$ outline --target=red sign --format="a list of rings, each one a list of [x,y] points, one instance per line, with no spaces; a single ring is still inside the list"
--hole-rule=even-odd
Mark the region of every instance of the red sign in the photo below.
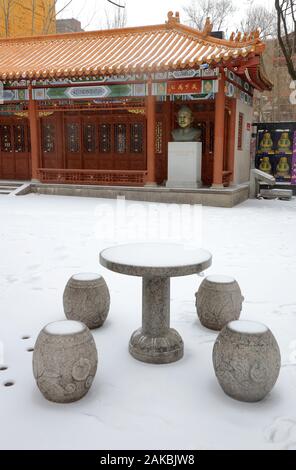
[[[247,126],[247,131],[251,131],[251,123],[248,122],[246,128]]]
[[[202,91],[202,85],[201,80],[175,80],[177,81],[172,81],[168,82],[167,87],[167,92],[169,95],[196,94],[200,94]]]

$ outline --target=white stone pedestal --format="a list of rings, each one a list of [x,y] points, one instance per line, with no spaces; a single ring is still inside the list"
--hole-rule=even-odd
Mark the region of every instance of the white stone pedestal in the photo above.
[[[197,188],[201,186],[201,170],[202,148],[202,143],[198,142],[170,142],[168,152],[168,178],[166,186],[170,188]]]

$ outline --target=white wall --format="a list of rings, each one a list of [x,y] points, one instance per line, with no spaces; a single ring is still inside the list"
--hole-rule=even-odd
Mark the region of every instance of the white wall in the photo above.
[[[239,184],[244,183],[249,181],[250,177],[250,152],[251,132],[253,117],[253,108],[250,106],[244,103],[239,99],[237,99],[236,108],[236,119],[235,142],[234,169],[234,177],[233,184]],[[243,124],[243,141],[242,150],[238,150],[238,139],[239,117],[239,113],[243,113],[244,117]],[[247,126],[248,122],[250,125],[250,130],[247,130]]]

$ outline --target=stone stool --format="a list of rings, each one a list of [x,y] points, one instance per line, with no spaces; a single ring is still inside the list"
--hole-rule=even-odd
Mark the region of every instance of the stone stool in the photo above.
[[[53,402],[62,403],[68,403],[76,401],[86,395],[92,383],[96,373],[98,359],[96,346],[92,335],[89,329],[82,322],[70,321],[65,320],[52,323],[44,327],[37,339],[33,355],[33,372],[39,389],[46,399]]]
[[[67,319],[72,320],[80,321],[86,324],[91,329],[97,328],[102,326],[106,319],[110,308],[110,296],[108,287],[103,277],[98,274],[81,273],[72,276],[69,280],[64,290],[63,299],[64,311]]]
[[[220,385],[225,393],[231,397],[238,400],[248,402],[254,402],[262,400],[271,390],[275,384],[279,375],[281,364],[281,357],[279,347],[276,340],[270,330],[264,325],[260,323],[248,321],[233,321],[226,325],[218,336],[213,349],[213,363],[216,376]]]
[[[210,329],[220,331],[229,321],[236,320],[240,317],[243,299],[240,288],[237,282],[234,278],[227,276],[210,275],[203,280],[196,295],[196,307],[198,316],[202,325]]]

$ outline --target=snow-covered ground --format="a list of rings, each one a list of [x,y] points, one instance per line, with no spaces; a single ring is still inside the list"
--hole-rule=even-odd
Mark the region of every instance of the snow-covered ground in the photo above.
[[[124,232],[110,226],[117,202],[87,198],[73,198],[30,195],[22,197],[0,196],[0,342],[0,363],[8,369],[0,371],[0,449],[191,449],[296,449],[296,202],[266,201],[249,201],[233,209],[204,208],[195,214],[202,226],[202,236],[196,232],[196,239],[213,254],[213,266],[206,272],[234,276],[240,284],[245,300],[241,318],[261,321],[271,328],[281,347],[283,367],[277,385],[264,401],[254,404],[240,403],[224,395],[215,378],[211,356],[216,334],[202,327],[197,320],[194,295],[203,278],[199,276],[172,279],[171,325],[179,331],[185,341],[185,356],[181,361],[168,365],[148,365],[135,360],[128,354],[128,343],[131,333],[141,324],[141,279],[113,273],[99,266],[99,252],[104,248],[129,239],[132,232],[135,236],[139,227]],[[102,272],[109,286],[112,302],[108,319],[104,327],[93,332],[99,353],[99,367],[95,381],[88,395],[81,401],[66,406],[47,402],[36,387],[32,372],[32,349],[40,329],[47,323],[64,318],[62,303],[63,289],[70,275],[80,272]],[[122,231],[126,224],[148,219],[149,204],[129,202],[127,217],[120,222]],[[154,213],[165,211],[168,206],[154,204]],[[10,381],[15,383],[10,388],[3,385]],[[155,217],[154,228],[161,222]],[[110,217],[101,217],[106,210]]]

